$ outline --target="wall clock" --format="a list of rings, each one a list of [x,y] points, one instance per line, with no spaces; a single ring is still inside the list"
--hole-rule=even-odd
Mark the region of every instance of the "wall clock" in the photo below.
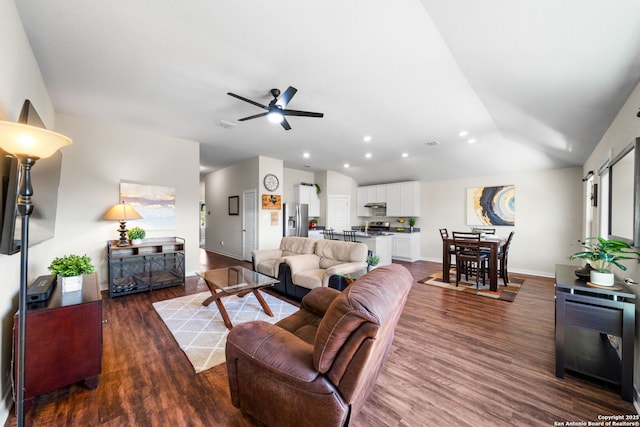
[[[270,191],[275,191],[279,186],[279,181],[277,177],[273,174],[266,174],[263,181],[265,188]]]

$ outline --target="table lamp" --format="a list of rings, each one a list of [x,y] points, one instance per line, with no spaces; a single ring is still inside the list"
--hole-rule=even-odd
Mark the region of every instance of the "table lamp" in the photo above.
[[[120,227],[118,230],[120,234],[120,239],[117,244],[117,246],[128,246],[129,244],[127,237],[126,220],[140,219],[143,217],[131,206],[123,201],[115,205],[108,211],[104,218],[110,220],[120,220]]]
[[[18,159],[20,175],[17,211],[23,217],[21,232],[21,265],[20,269],[18,343],[17,355],[16,404],[17,426],[24,426],[24,393],[26,350],[26,299],[27,287],[29,219],[34,207],[31,201],[33,194],[30,171],[38,159],[49,157],[62,147],[72,143],[71,139],[63,135],[41,128],[20,123],[0,121],[0,148]]]

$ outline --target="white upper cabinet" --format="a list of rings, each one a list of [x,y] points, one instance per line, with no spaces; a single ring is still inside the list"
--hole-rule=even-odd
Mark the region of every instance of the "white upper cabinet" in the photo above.
[[[307,185],[296,184],[294,187],[294,191],[295,203],[308,204],[308,217],[320,217],[320,201],[318,196],[316,192],[316,187]]]
[[[404,217],[408,216],[419,217],[420,215],[421,201],[420,182],[416,181],[411,181],[405,182],[387,184],[387,216],[393,216]]]
[[[387,202],[387,184],[382,184],[380,185],[362,186],[357,188],[357,215],[359,216],[368,217],[373,216],[373,212],[371,208],[365,208],[364,205],[368,203],[374,203]]]

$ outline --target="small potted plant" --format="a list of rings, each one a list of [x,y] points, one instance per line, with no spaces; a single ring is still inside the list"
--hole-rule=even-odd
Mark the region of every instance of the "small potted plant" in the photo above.
[[[411,217],[407,219],[410,228],[410,232],[413,232],[413,227],[415,226],[416,220],[414,217]]]
[[[128,236],[131,241],[132,245],[137,245],[141,243],[144,238],[146,234],[145,230],[139,227],[134,227],[128,231]]]
[[[94,267],[91,258],[86,255],[81,256],[72,254],[61,257],[55,258],[51,263],[48,268],[50,272],[60,277],[63,293],[68,292],[77,291],[82,289],[82,274],[90,274],[94,272]]]
[[[571,259],[583,259],[593,267],[590,273],[590,281],[594,284],[604,286],[613,286],[614,282],[614,274],[609,270],[612,264],[624,271],[628,269],[619,261],[633,259],[640,261],[640,252],[633,251],[630,245],[626,242],[618,240],[608,240],[601,237],[588,237],[583,241],[579,241],[584,250],[575,253],[568,258]]]
[[[380,259],[380,257],[376,255],[372,254],[367,257],[367,271],[370,271],[374,269],[378,266]]]

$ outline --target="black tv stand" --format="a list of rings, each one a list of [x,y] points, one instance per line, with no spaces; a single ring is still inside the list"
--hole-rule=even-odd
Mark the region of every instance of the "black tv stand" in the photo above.
[[[556,377],[563,378],[566,369],[619,386],[622,398],[632,403],[633,395],[634,344],[635,326],[635,294],[626,284],[617,282],[610,288],[588,286],[586,282],[578,279],[575,274],[576,266],[564,265],[556,265]],[[621,351],[615,346],[616,340],[610,340],[609,335],[616,337],[621,344]]]

